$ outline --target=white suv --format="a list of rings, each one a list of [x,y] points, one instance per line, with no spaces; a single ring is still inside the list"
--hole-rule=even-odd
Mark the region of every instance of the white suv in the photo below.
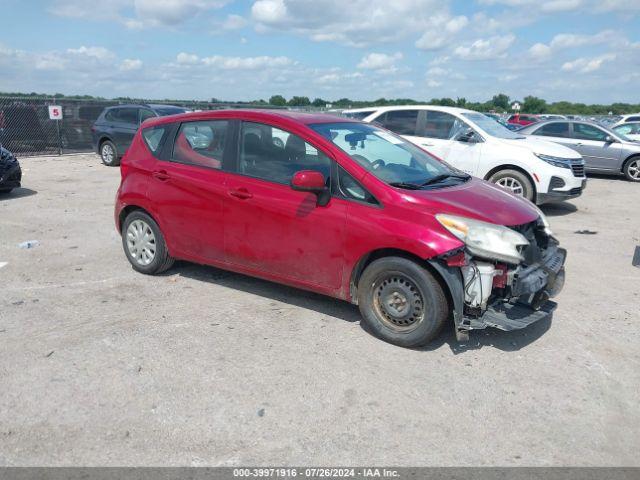
[[[348,110],[341,113],[348,117],[361,119],[366,122],[375,122],[405,138],[461,170],[504,187],[538,204],[578,197],[586,186],[584,161],[580,154],[573,150],[547,141],[530,138],[507,129],[491,118],[481,113],[460,108],[431,106],[394,106]]]

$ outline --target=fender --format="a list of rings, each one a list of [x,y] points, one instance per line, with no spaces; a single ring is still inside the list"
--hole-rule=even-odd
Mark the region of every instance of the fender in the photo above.
[[[468,341],[469,337],[469,326],[464,324],[463,312],[464,300],[464,290],[462,274],[459,268],[454,268],[446,266],[440,259],[429,259],[425,261],[441,276],[448,289],[451,297],[453,309],[453,317],[457,341]]]

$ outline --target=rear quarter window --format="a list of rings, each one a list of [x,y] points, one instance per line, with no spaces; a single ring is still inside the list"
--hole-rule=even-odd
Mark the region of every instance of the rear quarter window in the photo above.
[[[146,145],[149,149],[154,155],[154,156],[158,156],[166,136],[167,126],[159,126],[157,127],[152,127],[143,129],[141,134],[144,141]]]

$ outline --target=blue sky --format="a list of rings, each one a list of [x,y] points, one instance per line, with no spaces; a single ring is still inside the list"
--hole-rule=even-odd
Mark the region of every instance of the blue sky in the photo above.
[[[640,0],[171,0],[105,0],[98,2],[83,0],[0,0],[3,21],[0,36],[0,91],[13,91],[155,98],[250,100],[281,94],[287,97],[298,95],[331,99],[347,97],[352,99],[462,97],[482,101],[501,91],[516,99],[531,94],[553,101],[564,100],[603,104],[618,101],[640,103]]]

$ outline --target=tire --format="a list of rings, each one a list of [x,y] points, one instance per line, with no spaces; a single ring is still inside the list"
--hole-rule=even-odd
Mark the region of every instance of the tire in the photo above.
[[[626,178],[631,181],[636,182],[640,182],[640,156],[636,156],[628,159],[625,164],[623,171]]]
[[[157,223],[145,211],[135,210],[126,217],[122,227],[122,244],[126,255],[133,268],[140,273],[152,275],[160,273],[170,268],[174,262],[174,258],[170,256],[163,236]]]
[[[106,140],[100,144],[100,156],[103,164],[107,166],[117,166],[120,164],[120,160],[118,156],[116,147],[114,143],[110,140]]]
[[[358,283],[358,302],[364,325],[367,330],[382,340],[395,345],[412,348],[426,345],[437,336],[448,317],[449,312],[448,303],[440,283],[424,268],[413,261],[400,257],[386,257],[374,261],[365,269]]]
[[[488,180],[489,181],[508,190],[517,195],[522,196],[528,200],[535,203],[533,186],[529,178],[523,173],[519,171],[510,169],[504,169],[493,174]]]

